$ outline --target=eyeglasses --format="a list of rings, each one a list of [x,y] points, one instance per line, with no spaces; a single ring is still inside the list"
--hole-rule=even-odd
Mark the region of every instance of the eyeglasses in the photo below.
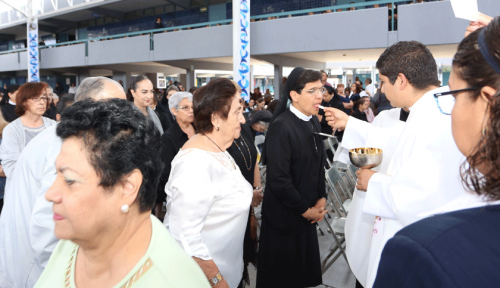
[[[439,93],[435,93],[434,96],[435,99],[440,112],[446,115],[451,115],[455,102],[455,96],[456,94],[468,91],[472,91],[480,89],[479,87],[470,87],[468,88]]]
[[[327,88],[322,87],[320,88],[315,88],[308,90],[304,90],[302,91],[309,92],[311,94],[315,94],[319,92],[322,94],[325,93],[326,89]]]
[[[189,110],[192,110],[193,108],[193,106],[183,106],[179,107],[180,106],[176,107],[176,109],[187,110],[185,111]]]
[[[47,97],[42,96],[41,98],[40,96],[38,97],[30,98],[35,102],[39,102],[41,100],[45,100],[47,102],[49,98]]]

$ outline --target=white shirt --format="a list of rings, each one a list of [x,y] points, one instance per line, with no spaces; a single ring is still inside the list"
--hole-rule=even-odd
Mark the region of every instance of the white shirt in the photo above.
[[[404,127],[405,123],[399,120],[401,108],[396,108],[383,111],[377,115],[371,125],[370,129],[362,130],[355,130],[351,127],[355,122],[362,121],[352,117],[349,118],[348,127],[350,133],[346,139],[345,135],[333,159],[347,164],[351,164],[349,157],[349,150],[354,148],[367,147],[372,147],[377,148],[384,147],[382,164],[372,169],[381,173],[386,172],[394,151],[397,145],[398,137]],[[368,261],[370,254],[374,222],[375,217],[373,215],[364,213],[363,208],[367,192],[355,189],[345,225],[346,253],[350,268],[357,279],[362,285],[366,285],[366,281],[368,273]],[[376,127],[392,127],[391,131],[376,129]],[[352,133],[362,133],[364,132],[369,134],[361,134],[355,137]]]
[[[290,105],[290,111],[300,119],[304,121],[310,121],[310,120],[312,117],[312,115],[308,116],[299,111],[299,110],[292,105]]]
[[[15,103],[9,99],[8,103],[9,101],[9,105],[10,104],[15,106],[17,104]]]
[[[460,166],[465,159],[456,146],[451,133],[451,117],[440,112],[433,97],[434,93],[448,91],[448,87],[442,87],[425,93],[410,109],[410,115],[403,129],[398,129],[399,125],[387,128],[373,127],[367,123],[365,124],[358,121],[349,121],[344,135],[344,139],[351,137],[349,132],[350,128],[361,131],[375,130],[368,133],[382,133],[392,130],[393,143],[396,138],[396,148],[378,147],[387,150],[393,149],[393,155],[387,167],[386,173],[377,173],[372,176],[369,182],[363,208],[364,213],[376,216],[372,235],[366,287],[372,287],[375,279],[381,254],[385,243],[391,238],[402,228],[422,219],[422,213],[432,211],[457,199],[466,193],[461,185]]]
[[[5,187],[4,205],[0,219],[0,287],[4,288],[17,287],[33,287],[46,266],[53,250],[54,250],[58,240],[53,232],[54,226],[52,204],[45,199],[45,193],[55,180],[56,176],[55,160],[59,154],[62,143],[60,138],[56,134],[57,125],[53,125],[42,132],[30,142],[20,154],[9,185]]]
[[[167,212],[164,223],[176,241],[183,247],[187,254],[205,260],[213,260],[231,288],[236,288],[241,281],[243,270],[243,241],[253,192],[252,187],[242,175],[238,167],[228,153],[213,153],[198,149],[186,149],[179,152],[172,162],[172,167],[168,182],[165,188],[167,196]]]
[[[370,97],[373,97],[375,93],[375,90],[373,84],[370,84],[366,86],[365,90],[370,93]]]
[[[76,94],[77,88],[78,87],[69,87],[68,92],[69,93],[71,93]]]

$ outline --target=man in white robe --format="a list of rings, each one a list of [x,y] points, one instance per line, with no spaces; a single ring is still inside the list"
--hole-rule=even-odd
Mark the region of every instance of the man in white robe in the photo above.
[[[59,154],[62,142],[56,134],[57,125],[53,125],[35,137],[25,148],[19,156],[10,184],[5,188],[4,205],[0,219],[0,288],[33,287],[43,271],[58,241],[53,231],[54,227],[52,204],[45,199],[45,193],[55,180],[56,176],[55,160]],[[79,101],[90,98],[98,100],[108,98],[126,98],[124,90],[118,83],[105,77],[91,77],[86,79],[81,83],[74,100]]]
[[[377,173],[369,169],[361,169],[357,170],[358,180],[356,189],[367,191],[363,207],[363,213],[372,215],[374,220],[371,238],[366,233],[358,236],[369,240],[364,242],[360,239],[361,246],[370,243],[367,271],[365,283],[361,282],[366,287],[372,287],[374,282],[382,250],[386,242],[400,229],[423,218],[422,214],[428,211],[432,211],[462,196],[465,192],[461,184],[459,168],[464,159],[454,143],[451,132],[451,118],[441,113],[434,98],[435,93],[447,91],[447,87],[438,87],[437,69],[435,61],[431,53],[423,44],[416,42],[399,42],[388,48],[377,61],[383,91],[394,107],[409,107],[410,114],[405,124],[388,127],[376,127],[331,109],[326,110],[327,120],[336,128],[345,129],[344,138],[345,145],[370,144],[371,139],[390,137],[390,141],[371,142],[384,150],[384,154],[391,153],[392,157],[387,165],[385,173]]]
[[[374,222],[375,217],[373,215],[364,213],[363,210],[366,192],[355,189],[345,225],[346,253],[350,268],[356,278],[363,286],[366,285],[366,280],[368,272],[368,261],[370,253]],[[371,128],[368,135],[351,135],[359,131],[349,129],[350,137],[341,142],[335,154],[334,160],[342,162],[347,164],[351,164],[349,157],[349,150],[354,148],[365,147],[372,147],[383,148],[383,159],[381,164],[372,169],[381,173],[385,173],[387,169],[398,142],[398,138],[406,122],[400,121],[401,108],[396,108],[383,111],[377,115],[371,125],[374,127],[394,127],[390,131],[385,130],[375,132],[387,132],[386,135],[376,134],[372,133],[376,130]],[[351,118],[355,121],[361,121],[357,119]]]

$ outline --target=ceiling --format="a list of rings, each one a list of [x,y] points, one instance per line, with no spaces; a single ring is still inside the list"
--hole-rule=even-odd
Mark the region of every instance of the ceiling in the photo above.
[[[307,60],[321,62],[346,62],[369,61],[376,61],[385,50],[387,48],[381,48],[379,49],[371,49],[349,50],[325,51],[317,52],[295,53],[291,53],[279,54],[285,56]],[[435,58],[452,58],[457,50],[458,44],[451,44],[449,45],[433,45],[427,46]]]

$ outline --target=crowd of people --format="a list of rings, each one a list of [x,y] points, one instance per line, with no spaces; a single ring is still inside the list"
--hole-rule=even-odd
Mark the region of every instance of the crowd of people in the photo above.
[[[256,287],[313,287],[323,284],[317,227],[328,212],[325,173],[327,154],[320,133],[342,137],[334,160],[348,163],[348,149],[359,147],[376,147],[384,150],[383,162],[375,169],[360,168],[346,226],[346,247],[349,264],[358,281],[356,287],[496,287],[500,281],[498,274],[497,222],[500,217],[498,122],[500,106],[500,18],[485,17],[469,25],[465,39],[458,46],[448,87],[440,87],[435,59],[423,43],[402,40],[386,49],[377,62],[382,87],[376,89],[369,78],[362,83],[358,79],[349,87],[328,84],[327,73],[296,67],[285,80],[280,101],[256,89],[248,102],[242,100],[239,84],[227,78],[213,79],[204,86],[186,92],[179,84],[171,84],[162,94],[155,91],[152,81],[142,74],[134,78],[126,92],[118,82],[105,77],[87,77],[73,94],[67,94],[54,101],[52,88],[43,82],[9,86],[1,103],[0,132],[0,180],[3,209],[0,216],[0,287],[243,287],[249,282],[247,267],[252,262],[257,268]],[[256,137],[267,130],[262,150],[254,145]],[[254,209],[262,203],[260,233]],[[261,179],[260,166],[266,166],[266,179]]]

